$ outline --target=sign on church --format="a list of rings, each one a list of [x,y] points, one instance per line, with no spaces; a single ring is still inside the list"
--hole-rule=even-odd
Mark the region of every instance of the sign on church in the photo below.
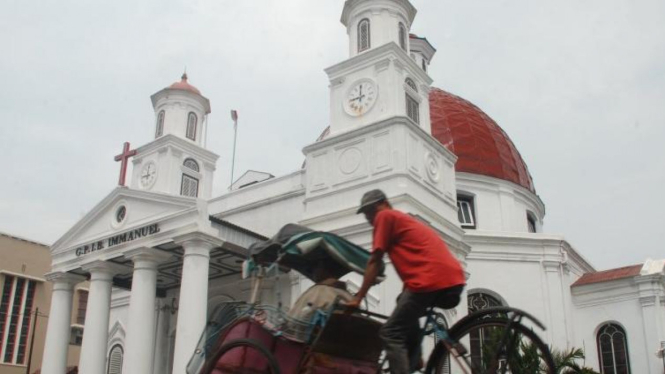
[[[123,243],[132,241],[140,238],[149,236],[160,232],[160,228],[158,223],[146,226],[126,232],[76,248],[75,252],[77,257],[108,248],[116,246]]]

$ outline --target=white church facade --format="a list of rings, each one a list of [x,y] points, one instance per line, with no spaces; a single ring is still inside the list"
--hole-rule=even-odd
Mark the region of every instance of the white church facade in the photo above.
[[[245,174],[228,193],[213,197],[212,182],[218,155],[205,147],[210,101],[188,82],[188,76],[151,96],[155,117],[155,137],[131,153],[128,146],[118,158],[125,168],[130,156],[133,166],[128,187],[123,181],[51,247],[52,267],[47,279],[54,285],[41,373],[65,374],[74,285],[89,278],[90,284],[79,371],[84,374],[183,374],[209,317],[222,302],[249,299],[250,281],[241,278],[241,265],[251,244],[268,238],[287,222],[333,232],[369,249],[372,229],[356,211],[361,195],[369,189],[382,188],[395,208],[420,218],[440,234],[465,267],[469,280],[461,305],[445,313],[448,325],[476,309],[501,304],[526,310],[548,326],[542,337],[556,349],[585,348],[587,366],[604,373],[663,374],[664,361],[656,354],[665,347],[665,262],[647,260],[644,264],[599,272],[561,236],[542,231],[545,210],[524,161],[506,133],[490,118],[472,103],[432,86],[427,70],[436,52],[428,40],[410,33],[416,10],[408,0],[346,0],[341,19],[349,38],[349,58],[326,69],[330,84],[330,125],[317,140],[303,147],[304,166],[278,178],[258,171]],[[311,283],[291,273],[264,285],[263,302],[291,304]],[[402,285],[387,263],[388,280],[371,290],[367,300],[371,309],[389,315]],[[351,290],[359,288],[361,277],[352,275],[345,279]]]

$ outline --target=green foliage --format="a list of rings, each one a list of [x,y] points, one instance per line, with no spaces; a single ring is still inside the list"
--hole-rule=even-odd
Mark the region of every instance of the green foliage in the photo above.
[[[554,361],[557,374],[598,374],[597,372],[590,368],[578,365],[577,360],[585,360],[585,355],[583,350],[579,348],[572,348],[567,351],[558,350],[553,348],[550,348],[551,353]]]
[[[486,370],[497,357],[502,361],[508,364],[509,371],[513,374],[531,374],[546,373],[546,369],[543,364],[542,353],[531,341],[518,334],[504,337],[505,329],[496,327],[489,329],[484,329],[483,333],[482,358],[482,365]],[[584,350],[577,348],[573,348],[567,351],[563,351],[550,348],[555,366],[555,374],[600,374],[590,368],[581,366],[576,362],[585,360]],[[511,352],[504,351],[498,351],[501,340],[508,341],[518,342],[518,349]]]

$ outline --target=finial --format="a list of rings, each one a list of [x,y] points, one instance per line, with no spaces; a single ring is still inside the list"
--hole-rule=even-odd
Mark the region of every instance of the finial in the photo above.
[[[182,76],[181,77],[182,80],[186,81],[188,79],[187,72],[187,68],[185,65],[184,70],[184,72]]]

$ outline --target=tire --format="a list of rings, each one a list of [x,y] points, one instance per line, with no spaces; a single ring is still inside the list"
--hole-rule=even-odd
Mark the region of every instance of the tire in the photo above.
[[[483,374],[495,373],[526,374],[555,374],[555,368],[551,354],[546,344],[529,328],[520,324],[511,325],[510,334],[505,334],[508,320],[504,318],[489,318],[476,321],[459,326],[453,326],[449,332],[450,337],[456,342],[460,342],[468,352],[465,356],[466,360],[461,357],[457,360],[451,356],[443,343],[439,342],[435,347],[428,361],[425,374],[460,374],[464,373]],[[521,339],[507,339],[511,341],[503,345],[506,349],[499,352],[499,340],[505,336],[521,337]],[[467,362],[471,362],[474,367],[469,367]],[[470,345],[472,338],[475,343]],[[510,345],[517,348],[509,349]]]
[[[269,350],[260,343],[251,339],[237,339],[225,344],[209,359],[201,373],[202,374],[220,373],[223,374],[259,374],[256,369],[241,368],[234,368],[226,370],[222,368],[216,368],[218,362],[223,356],[231,351],[231,350],[244,347],[258,352],[267,360],[266,370],[261,370],[260,373],[273,374],[280,374],[279,366],[276,360]]]

